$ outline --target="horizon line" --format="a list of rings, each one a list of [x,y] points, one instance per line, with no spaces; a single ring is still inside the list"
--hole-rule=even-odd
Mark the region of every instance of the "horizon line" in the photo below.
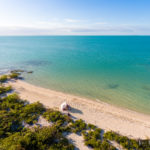
[[[130,34],[128,35],[118,35],[120,34],[113,35],[109,34],[111,35],[92,35],[88,34],[90,35],[0,35],[0,37],[6,37],[10,36],[8,37],[13,36],[150,36],[150,34],[148,35],[141,34],[137,35],[133,35],[135,34],[131,35]]]

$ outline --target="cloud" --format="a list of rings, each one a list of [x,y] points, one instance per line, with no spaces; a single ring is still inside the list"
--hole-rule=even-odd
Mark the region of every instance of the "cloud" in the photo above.
[[[92,28],[85,27],[87,28],[70,28],[70,33],[72,33],[76,35],[133,35],[142,34],[138,32],[136,32],[132,29],[120,27],[116,26],[118,27],[108,27],[94,28],[90,27]]]
[[[104,22],[97,22],[94,24],[99,25],[105,25],[109,23]]]
[[[71,24],[64,21],[56,20],[54,21],[40,21],[33,24],[31,24],[24,26],[0,26],[0,35],[140,35],[144,34],[146,35],[150,35],[150,28],[149,26],[145,26],[139,25],[138,26],[132,25],[115,25],[103,24],[105,23],[98,24],[93,22],[92,24],[82,24],[78,23],[78,24],[71,23]]]
[[[70,23],[76,23],[81,21],[81,20],[69,19],[68,18],[64,20],[67,22]]]

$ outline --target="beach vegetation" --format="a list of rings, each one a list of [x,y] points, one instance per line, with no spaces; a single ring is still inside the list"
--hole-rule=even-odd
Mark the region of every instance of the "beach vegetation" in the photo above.
[[[1,139],[0,149],[7,150],[15,150],[13,149],[22,150],[57,150],[61,149],[68,150],[74,150],[74,146],[71,144],[69,142],[57,129],[55,126],[50,126],[52,127],[34,128],[34,130],[26,130],[21,132],[17,132],[2,140]]]
[[[141,149],[146,150],[144,149],[149,150],[150,150],[150,144],[149,140],[142,140],[138,141],[140,140],[131,139],[125,136],[123,136],[117,133],[112,131],[107,131],[109,132],[104,133],[104,139],[107,139],[111,141],[115,141],[119,144],[124,148],[126,149],[141,150],[139,149],[143,150]]]
[[[24,107],[23,108],[21,114],[20,113],[21,118],[23,118],[26,123],[31,125],[37,122],[40,115],[42,115],[45,110],[44,106],[40,103],[38,102],[34,102],[36,103],[29,104]]]
[[[116,148],[110,144],[107,140],[102,140],[101,135],[101,129],[98,128],[93,131],[90,130],[90,131],[83,133],[84,141],[86,146],[93,148],[95,150],[116,150]]]
[[[12,73],[8,76],[12,79],[17,79],[19,77],[20,73]]]
[[[12,93],[14,94],[11,94],[6,97],[0,99],[0,110],[7,111],[8,113],[11,112],[18,114],[20,114],[22,110],[22,108],[26,105],[24,104],[28,102],[20,100],[18,95],[16,93]]]
[[[8,77],[7,75],[2,75],[0,78],[0,82],[2,83],[7,81]]]
[[[12,89],[12,87],[10,86],[2,86],[4,85],[0,86],[0,95],[3,94],[4,94],[11,91]]]
[[[89,123],[88,125],[87,123],[87,128],[89,129],[93,129],[93,130],[97,128],[95,125]]]
[[[30,104],[27,101],[21,100],[17,94],[13,93],[3,98],[0,98],[0,149],[5,150],[11,150],[15,149],[20,150],[50,150],[48,149],[55,150],[60,149],[73,150],[74,146],[71,144],[69,142],[62,134],[62,132],[59,128],[59,122],[57,122],[53,125],[48,127],[38,127],[30,129],[23,126],[23,121],[31,125],[36,123],[40,115],[42,115],[46,110],[46,109],[41,103],[37,102]],[[65,116],[62,118],[63,114],[62,116],[58,118],[60,119],[59,120],[63,119],[64,120]]]
[[[87,125],[82,119],[78,119],[80,120],[77,120],[73,122],[72,123],[70,126],[72,130],[72,132],[77,133],[81,133],[83,131],[87,129]]]
[[[58,121],[62,123],[64,123],[66,121],[66,117],[60,112],[52,109],[47,109],[46,112],[43,113],[43,117],[47,119],[49,121],[55,123]]]

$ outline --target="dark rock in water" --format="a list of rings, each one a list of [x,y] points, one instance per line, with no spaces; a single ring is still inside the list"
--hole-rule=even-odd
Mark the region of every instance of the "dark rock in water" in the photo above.
[[[49,61],[44,61],[32,60],[33,61],[28,61],[22,62],[24,65],[37,66],[50,65],[52,63]]]
[[[31,73],[29,74],[33,73],[33,71],[29,71],[26,73]]]
[[[17,70],[12,70],[11,73],[22,73],[26,71],[19,69],[15,69]]]
[[[150,86],[146,85],[145,85],[141,88],[147,91],[150,91]]]
[[[113,89],[115,89],[119,87],[119,84],[110,84],[109,83],[108,88]]]

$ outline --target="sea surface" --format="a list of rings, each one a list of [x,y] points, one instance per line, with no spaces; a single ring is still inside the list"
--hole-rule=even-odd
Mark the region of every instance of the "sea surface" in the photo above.
[[[123,107],[143,113],[150,114],[150,36],[19,36],[9,36],[4,37],[0,37],[0,74],[5,73],[12,69],[22,69],[30,71],[31,70],[35,72],[32,74],[24,74],[25,81],[43,87],[88,98],[95,100],[99,100],[121,107]]]

